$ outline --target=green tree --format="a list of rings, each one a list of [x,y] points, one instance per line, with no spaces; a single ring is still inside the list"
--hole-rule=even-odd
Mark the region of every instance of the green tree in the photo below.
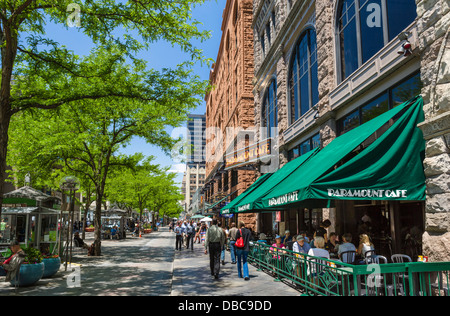
[[[110,201],[118,204],[127,205],[135,209],[139,210],[141,222],[144,209],[146,208],[158,214],[163,207],[172,208],[174,204],[179,204],[178,202],[183,199],[183,195],[180,194],[178,184],[174,181],[176,174],[168,172],[168,168],[162,168],[158,165],[152,165],[153,156],[143,159],[142,155],[136,155],[139,161],[133,168],[125,168],[119,171],[114,172],[114,176],[110,177],[107,183],[107,190]]]
[[[159,146],[168,153],[176,141],[165,130],[166,126],[177,126],[184,121],[189,110],[199,102],[197,96],[205,86],[188,72],[182,69],[166,70],[161,73],[154,71],[146,71],[143,75],[138,68],[131,69],[124,65],[117,65],[112,76],[123,76],[129,78],[127,83],[134,87],[133,82],[144,78],[151,81],[152,91],[147,93],[154,95],[153,101],[136,99],[132,100],[111,98],[99,100],[79,100],[53,111],[46,111],[35,115],[34,111],[23,112],[12,121],[17,127],[12,128],[11,139],[17,147],[16,161],[11,161],[11,165],[22,170],[32,170],[34,160],[36,165],[48,168],[60,165],[74,174],[90,180],[95,188],[96,207],[94,220],[95,232],[95,255],[101,255],[101,208],[104,198],[106,182],[110,168],[135,165],[135,158],[118,154],[118,149],[128,144],[132,137],[137,136],[146,139],[148,143]],[[27,137],[28,133],[34,136],[31,142]],[[36,158],[26,159],[36,154]]]
[[[94,107],[109,104],[113,106],[119,102],[139,103],[144,101],[150,106],[156,103],[172,108],[180,117],[186,108],[193,105],[192,96],[198,93],[199,86],[185,80],[192,63],[205,60],[201,52],[192,43],[194,39],[204,40],[209,36],[207,32],[198,30],[198,22],[192,19],[191,8],[205,0],[180,0],[176,2],[159,0],[132,0],[125,2],[109,0],[80,0],[79,29],[96,47],[90,56],[82,57],[55,42],[50,34],[46,34],[45,27],[47,23],[56,23],[67,27],[72,17],[77,18],[78,11],[66,12],[74,0],[0,0],[0,50],[2,63],[1,67],[0,98],[0,216],[3,197],[3,186],[8,146],[8,133],[12,117],[24,111],[32,111],[36,117],[42,115],[32,109],[54,109],[64,106],[78,107],[80,103],[87,107]],[[176,70],[164,70],[160,73],[152,70],[145,71],[146,64],[135,57],[143,50],[149,49],[152,44],[161,40],[166,41],[180,48],[189,55],[188,62],[181,64]],[[183,107],[175,109],[180,103],[171,98],[188,97]],[[132,73],[124,64],[129,61],[137,71]],[[180,92],[184,89],[184,93],[165,93],[163,89]],[[198,84],[198,78],[189,77]]]

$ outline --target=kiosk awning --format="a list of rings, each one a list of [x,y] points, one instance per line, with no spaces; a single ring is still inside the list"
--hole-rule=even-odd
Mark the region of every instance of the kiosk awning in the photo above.
[[[422,98],[419,96],[383,114],[335,139],[312,158],[254,203],[256,209],[264,209],[302,207],[311,207],[311,201],[338,200],[344,199],[357,200],[425,200],[425,179],[423,165],[425,143],[421,130],[416,126],[424,119]],[[396,122],[372,143],[346,162],[358,147],[386,125],[395,118]],[[338,165],[341,161],[345,161],[344,165]]]

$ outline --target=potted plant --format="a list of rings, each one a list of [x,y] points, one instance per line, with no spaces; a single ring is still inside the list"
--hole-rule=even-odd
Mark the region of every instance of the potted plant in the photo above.
[[[14,286],[27,286],[31,285],[35,283],[42,278],[44,272],[44,268],[43,257],[40,251],[31,247],[26,248],[22,248],[26,255],[25,259],[20,268],[20,270],[16,278],[13,279],[9,282]]]
[[[152,232],[151,225],[152,224],[145,224],[144,227],[144,234],[150,233]]]
[[[61,260],[58,254],[52,255],[48,254],[44,254],[43,257],[44,268],[44,272],[42,278],[49,278],[51,277],[59,271],[61,264]]]
[[[95,229],[93,225],[89,225],[91,226],[85,228],[85,232],[94,232]]]

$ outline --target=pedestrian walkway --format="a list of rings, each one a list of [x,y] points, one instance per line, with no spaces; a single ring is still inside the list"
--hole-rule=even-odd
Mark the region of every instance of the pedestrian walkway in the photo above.
[[[210,296],[247,295],[251,296],[290,295],[301,295],[298,291],[281,282],[274,282],[273,278],[263,272],[257,271],[255,267],[249,265],[250,280],[246,281],[237,277],[236,266],[230,263],[230,253],[226,253],[226,265],[221,267],[220,279],[216,280],[211,277],[209,267],[209,255],[204,255],[204,248],[199,244],[195,244],[194,251],[189,250],[175,251],[175,234],[162,227],[160,231],[145,235],[141,238],[131,237],[124,240],[108,240],[102,241],[102,257],[88,257],[85,250],[77,248],[73,259],[74,265],[64,272],[64,265],[55,276],[49,279],[42,279],[33,286],[15,289],[8,283],[4,282],[4,277],[0,278],[0,296],[162,296]],[[93,243],[92,234],[86,239],[87,243]]]
[[[221,265],[219,279],[215,279],[211,275],[209,263],[209,254],[204,254],[204,247],[200,244],[194,244],[194,251],[184,249],[181,251],[176,251],[173,270],[173,275],[172,296],[299,296],[301,293],[281,282],[275,282],[272,277],[249,264],[249,270],[250,280],[246,281],[242,278],[238,278],[236,264],[231,264],[231,259],[230,254],[227,250],[225,257],[225,265]]]

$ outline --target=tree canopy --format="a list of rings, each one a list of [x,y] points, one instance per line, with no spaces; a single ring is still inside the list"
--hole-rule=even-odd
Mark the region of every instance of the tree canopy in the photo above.
[[[198,29],[199,22],[192,19],[192,7],[205,0],[180,0],[176,1],[146,0],[115,1],[111,0],[91,1],[79,1],[79,12],[70,0],[26,0],[18,1],[0,0],[0,13],[2,72],[0,95],[0,183],[4,182],[3,173],[6,168],[6,160],[9,139],[13,145],[8,159],[16,174],[35,172],[41,180],[59,167],[89,179],[95,187],[96,208],[96,253],[100,255],[100,209],[108,173],[112,167],[130,164],[130,158],[118,154],[118,147],[126,145],[134,135],[142,138],[168,152],[175,141],[164,131],[167,126],[179,126],[189,112],[199,104],[208,84],[192,73],[192,65],[197,62],[209,62],[192,42],[208,38],[209,33]],[[48,23],[57,23],[68,28],[72,18],[77,22],[78,29],[95,45],[88,56],[80,56],[55,41],[45,30]],[[138,54],[160,41],[165,41],[187,53],[189,57],[172,69],[150,70],[145,61],[138,59]],[[0,184],[0,207],[3,197],[2,187]]]

